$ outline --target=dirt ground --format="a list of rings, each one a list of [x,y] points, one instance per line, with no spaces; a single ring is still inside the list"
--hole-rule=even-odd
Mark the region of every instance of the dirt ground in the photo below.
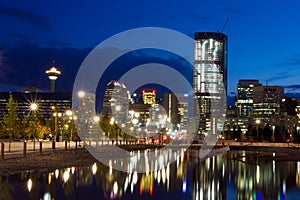
[[[77,148],[79,149],[63,150],[49,151],[45,151],[42,155],[38,152],[27,153],[25,158],[22,153],[14,154],[9,154],[5,155],[4,160],[0,160],[0,175],[9,175],[27,171],[43,169],[44,170],[52,170],[69,167],[76,166],[90,165],[97,161],[86,149],[82,148]]]

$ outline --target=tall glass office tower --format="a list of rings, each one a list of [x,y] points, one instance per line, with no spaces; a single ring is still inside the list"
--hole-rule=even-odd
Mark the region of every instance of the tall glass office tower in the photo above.
[[[200,118],[199,121],[198,133],[209,134],[215,134],[223,128],[222,118],[226,111],[227,101],[226,102],[227,94],[227,36],[221,33],[213,32],[195,32],[194,51],[194,59],[193,82],[194,95],[198,102]]]

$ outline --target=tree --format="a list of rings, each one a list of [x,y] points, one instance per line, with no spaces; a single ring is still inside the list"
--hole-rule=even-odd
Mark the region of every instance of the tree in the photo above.
[[[3,132],[2,138],[6,138],[9,137],[9,152],[10,150],[12,137],[17,138],[19,138],[21,134],[20,133],[20,120],[19,120],[17,112],[18,108],[18,104],[13,98],[11,93],[6,106],[8,112],[4,113],[3,120],[1,124],[2,130],[2,134]]]
[[[50,133],[51,131],[52,130],[48,127],[44,125],[43,126],[39,120],[33,120],[35,121],[30,121],[32,122],[28,124],[30,125],[25,128],[25,133],[26,137],[31,138],[43,138],[43,136]]]
[[[271,128],[269,124],[266,124],[265,128],[264,126],[264,137],[269,138],[267,139],[271,138],[272,141],[274,139],[270,137],[273,137],[272,136],[272,132]]]

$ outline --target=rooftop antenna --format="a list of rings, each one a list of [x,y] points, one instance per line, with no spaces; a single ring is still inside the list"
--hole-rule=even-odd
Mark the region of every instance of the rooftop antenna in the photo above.
[[[228,23],[230,18],[228,16],[221,30],[217,32],[219,32],[222,33],[226,27]]]

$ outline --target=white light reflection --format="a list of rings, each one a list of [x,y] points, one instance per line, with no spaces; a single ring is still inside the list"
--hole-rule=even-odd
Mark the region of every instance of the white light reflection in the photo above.
[[[27,182],[27,188],[29,192],[31,191],[32,187],[32,182],[31,177]]]
[[[169,191],[170,179],[170,165],[168,162],[167,166],[166,173],[167,178],[166,176],[167,180],[167,191]]]
[[[137,183],[138,177],[136,170],[133,174],[133,180],[132,180],[134,185]]]
[[[59,170],[57,168],[55,171],[55,178],[57,179],[59,175]]]
[[[93,175],[95,175],[97,171],[97,164],[95,162],[92,166],[92,171]]]
[[[157,178],[157,182],[160,183],[161,175],[160,170],[158,170]]]
[[[118,192],[118,184],[115,180],[113,187],[113,192],[115,196]]]
[[[212,196],[211,195],[212,199],[215,199],[215,183],[213,179],[212,184],[212,188],[211,190]]]
[[[185,193],[186,193],[186,189],[187,187],[185,178],[183,181],[182,188],[182,192]]]
[[[51,182],[51,177],[52,179],[51,173],[48,173],[48,183],[50,186]]]
[[[215,156],[213,156],[212,159],[212,170],[214,173],[215,165]]]
[[[43,197],[43,200],[51,200],[51,194],[48,192],[46,192]]]
[[[63,179],[65,183],[69,180],[70,176],[70,172],[67,170],[65,171],[64,171],[63,175]]]
[[[109,174],[111,177],[112,173],[112,162],[113,161],[109,160]]]
[[[283,194],[286,194],[286,180],[284,178],[283,183]]]
[[[75,172],[75,167],[72,167],[71,169],[71,173],[74,174]]]
[[[133,193],[134,187],[133,183],[131,183],[131,193]]]
[[[164,159],[162,155],[160,155],[158,159],[159,163],[159,168],[162,168],[164,164]]]
[[[184,149],[182,149],[181,151],[181,155],[180,158],[181,156],[181,161],[185,160],[184,159]]]
[[[275,160],[272,161],[273,169],[273,173],[275,173]]]
[[[225,167],[223,162],[222,167],[222,176],[224,179],[225,173]]]
[[[210,168],[210,159],[212,158],[208,158],[207,160],[206,158],[206,165],[208,171]]]
[[[162,168],[162,179],[163,185],[165,183],[166,179],[166,177],[165,168]]]
[[[200,200],[203,200],[203,190],[201,186],[200,191]]]
[[[260,168],[258,164],[257,167],[256,176],[257,184],[258,184],[260,180],[259,181],[260,177]]]

